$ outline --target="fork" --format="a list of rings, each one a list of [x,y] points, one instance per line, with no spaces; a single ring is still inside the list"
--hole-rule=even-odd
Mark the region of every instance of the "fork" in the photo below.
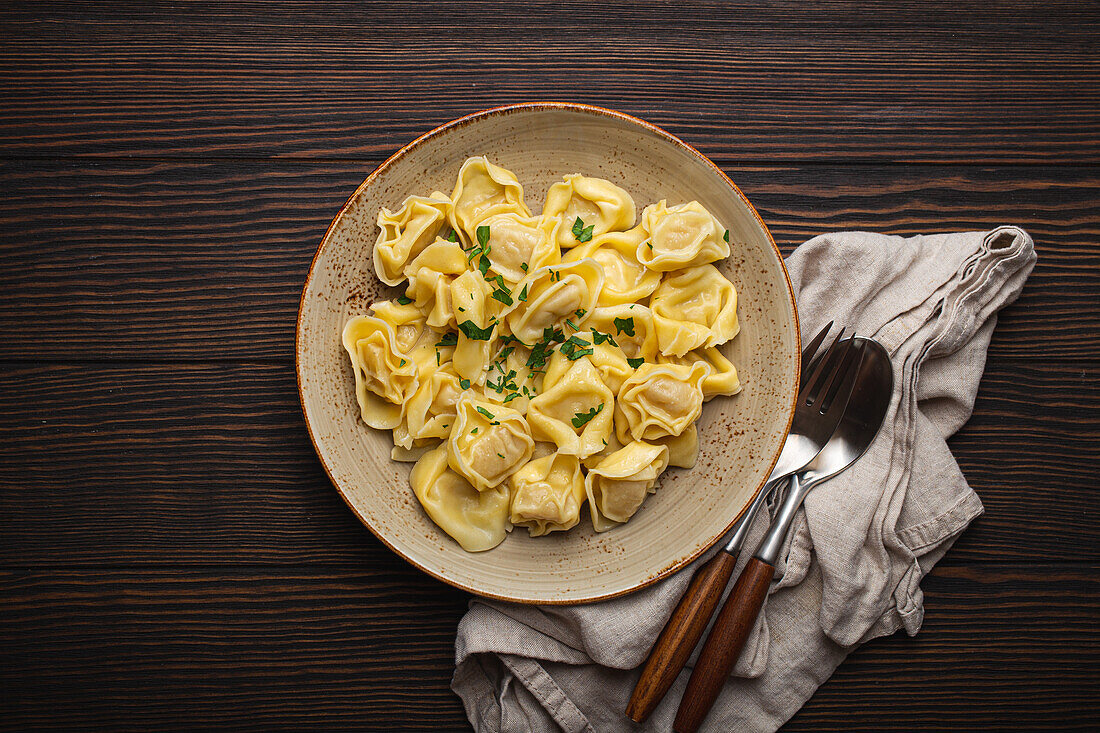
[[[815,354],[833,326],[831,321],[811,341],[803,351],[801,359],[802,378],[791,428],[781,453],[768,479],[734,527],[726,546],[697,571],[685,593],[652,648],[626,709],[627,716],[637,722],[644,722],[666,694],[700,639],[731,577],[739,553],[754,517],[773,490],[814,458],[832,435],[850,395],[852,380],[846,380],[834,390],[852,340],[840,341],[846,329],[842,328],[826,351],[815,359]],[[821,411],[825,396],[836,392],[829,410]]]

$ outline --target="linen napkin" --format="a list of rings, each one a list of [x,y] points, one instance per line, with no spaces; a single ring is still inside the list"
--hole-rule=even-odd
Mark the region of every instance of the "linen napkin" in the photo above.
[[[924,619],[920,581],[983,507],[963,476],[945,441],[970,417],[997,311],[1016,299],[1035,262],[1034,242],[1015,226],[991,231],[909,237],[850,232],[819,236],[801,245],[787,261],[798,304],[804,339],[830,320],[880,341],[890,354],[895,370],[895,392],[882,429],[869,450],[850,470],[810,491],[794,523],[763,610],[743,654],[702,729],[716,731],[772,731],[789,719],[858,644],[902,629],[915,635]],[[635,594],[589,605],[536,607],[474,599],[458,628],[453,684],[476,731],[605,731],[670,730],[695,655],[646,724],[634,724],[623,712],[648,652],[703,558],[677,574]],[[734,574],[735,578],[767,528],[764,512],[755,521]]]

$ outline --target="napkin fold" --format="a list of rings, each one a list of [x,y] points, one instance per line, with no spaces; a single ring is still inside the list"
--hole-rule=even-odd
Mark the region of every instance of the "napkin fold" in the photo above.
[[[1034,242],[1021,228],[1001,227],[991,231],[908,237],[850,232],[818,236],[799,247],[786,262],[797,299],[804,339],[831,320],[879,341],[889,351],[895,370],[895,391],[882,428],[869,450],[852,468],[810,492],[790,532],[762,613],[741,657],[702,729],[716,731],[772,731],[789,719],[857,645],[901,629],[915,635],[924,619],[921,579],[983,508],[945,444],[971,414],[997,312],[1016,298],[1035,263]],[[636,725],[623,714],[643,661],[695,571],[712,553],[671,577],[626,597],[587,605],[536,607],[474,599],[458,628],[453,686],[477,732],[670,730],[695,655],[646,724]],[[762,513],[752,525],[735,577],[765,532],[769,518]]]

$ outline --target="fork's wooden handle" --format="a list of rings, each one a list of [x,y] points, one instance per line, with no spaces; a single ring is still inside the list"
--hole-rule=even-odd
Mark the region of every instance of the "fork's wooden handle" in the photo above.
[[[734,569],[736,557],[720,550],[713,558],[697,570],[688,588],[653,646],[626,709],[627,716],[638,723],[644,722],[664,697],[697,644],[722,596]]]
[[[775,568],[755,557],[747,564],[722,608],[704,645],[691,675],[675,719],[673,728],[676,733],[694,733],[706,717],[740,655],[765,599]]]

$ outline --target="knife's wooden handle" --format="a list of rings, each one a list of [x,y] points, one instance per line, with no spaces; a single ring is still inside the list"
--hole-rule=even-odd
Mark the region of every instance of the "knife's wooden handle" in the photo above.
[[[736,557],[720,550],[713,558],[697,570],[688,588],[652,648],[626,709],[627,716],[638,723],[644,722],[664,697],[697,644],[722,596],[734,569]]]
[[[722,608],[704,645],[691,675],[675,719],[673,728],[676,733],[694,733],[706,717],[740,655],[765,599],[775,568],[755,557],[747,564]]]

